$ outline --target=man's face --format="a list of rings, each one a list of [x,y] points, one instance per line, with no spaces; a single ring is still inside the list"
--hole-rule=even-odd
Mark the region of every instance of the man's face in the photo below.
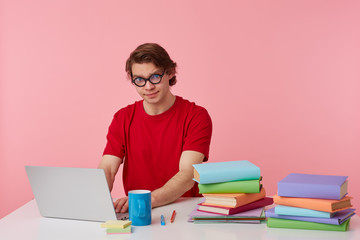
[[[160,75],[164,74],[159,84],[153,84],[149,81],[146,82],[145,86],[141,87],[134,85],[138,93],[147,103],[152,104],[161,104],[165,102],[171,94],[170,90],[169,81],[174,75],[169,75],[165,73],[163,69],[157,67],[152,63],[143,63],[139,64],[135,62],[132,66],[132,80],[138,77],[145,79],[151,78],[150,77],[155,74]]]

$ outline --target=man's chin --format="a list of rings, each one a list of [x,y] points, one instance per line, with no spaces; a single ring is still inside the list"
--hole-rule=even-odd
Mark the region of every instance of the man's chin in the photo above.
[[[145,97],[144,100],[146,103],[153,105],[153,104],[157,104],[159,102],[158,99],[159,98],[149,98]]]

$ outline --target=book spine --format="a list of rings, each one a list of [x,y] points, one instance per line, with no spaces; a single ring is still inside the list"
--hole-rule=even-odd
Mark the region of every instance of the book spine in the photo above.
[[[201,184],[207,184],[225,182],[241,180],[256,180],[261,177],[260,172],[260,168],[254,165],[241,167],[237,166],[236,163],[229,162],[226,164],[221,165],[211,164],[206,165],[204,164],[197,164],[193,165],[199,176],[199,180],[193,179]]]
[[[238,213],[247,211],[258,208],[265,207],[265,206],[273,204],[273,199],[271,198],[266,197],[262,199],[245,205],[241,207],[237,208],[230,208],[229,211],[229,215],[235,214]]]
[[[245,180],[243,181],[223,182],[224,183],[203,184],[198,184],[200,194],[207,193],[259,193],[260,191],[260,185],[259,180]]]
[[[274,209],[270,209],[265,212],[266,216],[267,217],[285,219],[294,220],[311,222],[322,223],[326,224],[339,225],[340,223],[339,219],[337,218],[323,218],[309,217],[295,216],[283,215],[279,215],[274,212]]]
[[[310,217],[329,218],[331,217],[331,213],[327,212],[314,210],[310,209],[293,207],[279,205],[275,207],[275,213],[279,215],[288,215],[297,216]]]
[[[274,218],[269,217],[267,220],[267,226],[270,228],[279,228],[300,229],[316,230],[337,231],[347,231],[349,224],[350,219],[349,219],[342,224],[340,225],[335,225],[329,224],[301,221],[284,219]]]
[[[327,203],[316,201],[312,201],[311,197],[307,199],[305,198],[292,198],[284,197],[274,196],[274,203],[281,205],[283,205],[293,207],[306,208],[319,211],[328,212],[334,212],[332,208],[332,207],[331,203]]]
[[[305,208],[319,211],[332,212],[334,212],[332,208],[331,203],[322,203],[318,201],[312,201],[312,199],[301,198],[283,197],[282,197],[275,195],[273,199],[275,204],[289,206],[294,207]]]
[[[340,196],[340,186],[335,185],[315,184],[295,183],[283,182],[279,181],[281,182],[278,182],[278,194],[279,196],[290,197],[313,198],[327,199],[331,199],[340,200],[342,196]]]
[[[262,187],[259,193],[243,194],[239,194],[239,195],[235,197],[231,197],[227,199],[221,199],[222,194],[218,194],[221,197],[219,198],[213,196],[217,194],[210,194],[208,195],[204,194],[204,196],[205,200],[203,204],[205,205],[209,205],[221,207],[225,207],[234,208],[248,204],[261,199],[265,198],[266,193],[264,188]],[[234,200],[234,203],[233,201],[229,202],[229,200]]]
[[[263,187],[259,193],[250,194],[246,194],[240,197],[236,198],[236,206],[233,207],[235,207],[242,206],[258,200],[265,198],[266,194],[265,190]]]

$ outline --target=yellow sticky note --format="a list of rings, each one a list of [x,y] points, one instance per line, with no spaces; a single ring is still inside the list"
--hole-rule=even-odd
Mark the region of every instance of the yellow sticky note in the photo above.
[[[106,221],[107,222],[101,224],[101,227],[106,228],[125,228],[131,225],[132,222],[128,220],[110,220]]]

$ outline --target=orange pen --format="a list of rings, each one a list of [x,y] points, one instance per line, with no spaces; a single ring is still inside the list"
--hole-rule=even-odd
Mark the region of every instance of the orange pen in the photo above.
[[[170,222],[173,223],[175,219],[176,211],[174,210],[172,214]]]

